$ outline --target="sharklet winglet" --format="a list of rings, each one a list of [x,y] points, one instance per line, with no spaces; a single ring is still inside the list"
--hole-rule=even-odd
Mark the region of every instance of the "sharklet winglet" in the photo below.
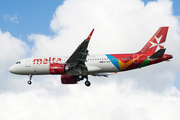
[[[90,40],[94,31],[94,28],[89,35],[86,40]]]

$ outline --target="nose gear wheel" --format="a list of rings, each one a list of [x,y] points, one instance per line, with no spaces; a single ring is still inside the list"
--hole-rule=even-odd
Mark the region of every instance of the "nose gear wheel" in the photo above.
[[[30,73],[29,78],[30,79],[26,82],[30,85],[32,84],[31,78],[32,80],[32,75]]]

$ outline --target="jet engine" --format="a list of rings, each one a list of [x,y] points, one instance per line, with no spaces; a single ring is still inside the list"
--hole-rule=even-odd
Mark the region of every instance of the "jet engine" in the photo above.
[[[49,70],[50,68],[50,74],[65,74],[69,69],[67,65],[66,64],[52,63],[54,64],[50,64]]]
[[[76,76],[71,76],[65,75],[61,75],[61,80],[62,84],[77,84]]]

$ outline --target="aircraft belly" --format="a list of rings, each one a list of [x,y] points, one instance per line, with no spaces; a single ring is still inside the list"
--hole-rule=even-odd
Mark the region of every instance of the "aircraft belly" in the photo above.
[[[32,64],[31,63],[30,67],[23,67],[20,72],[20,74],[25,75],[30,75],[28,74],[35,75],[39,75],[50,74],[49,69],[49,65],[47,64],[34,64],[36,65]]]
[[[49,68],[49,64],[42,64],[38,65],[35,65],[33,70],[33,74],[41,74],[39,75],[44,74],[50,74]]]

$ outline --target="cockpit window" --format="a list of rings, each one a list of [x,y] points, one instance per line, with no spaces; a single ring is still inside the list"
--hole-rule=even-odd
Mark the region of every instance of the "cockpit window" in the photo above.
[[[19,61],[17,62],[16,63],[16,64],[20,64],[22,62]]]

